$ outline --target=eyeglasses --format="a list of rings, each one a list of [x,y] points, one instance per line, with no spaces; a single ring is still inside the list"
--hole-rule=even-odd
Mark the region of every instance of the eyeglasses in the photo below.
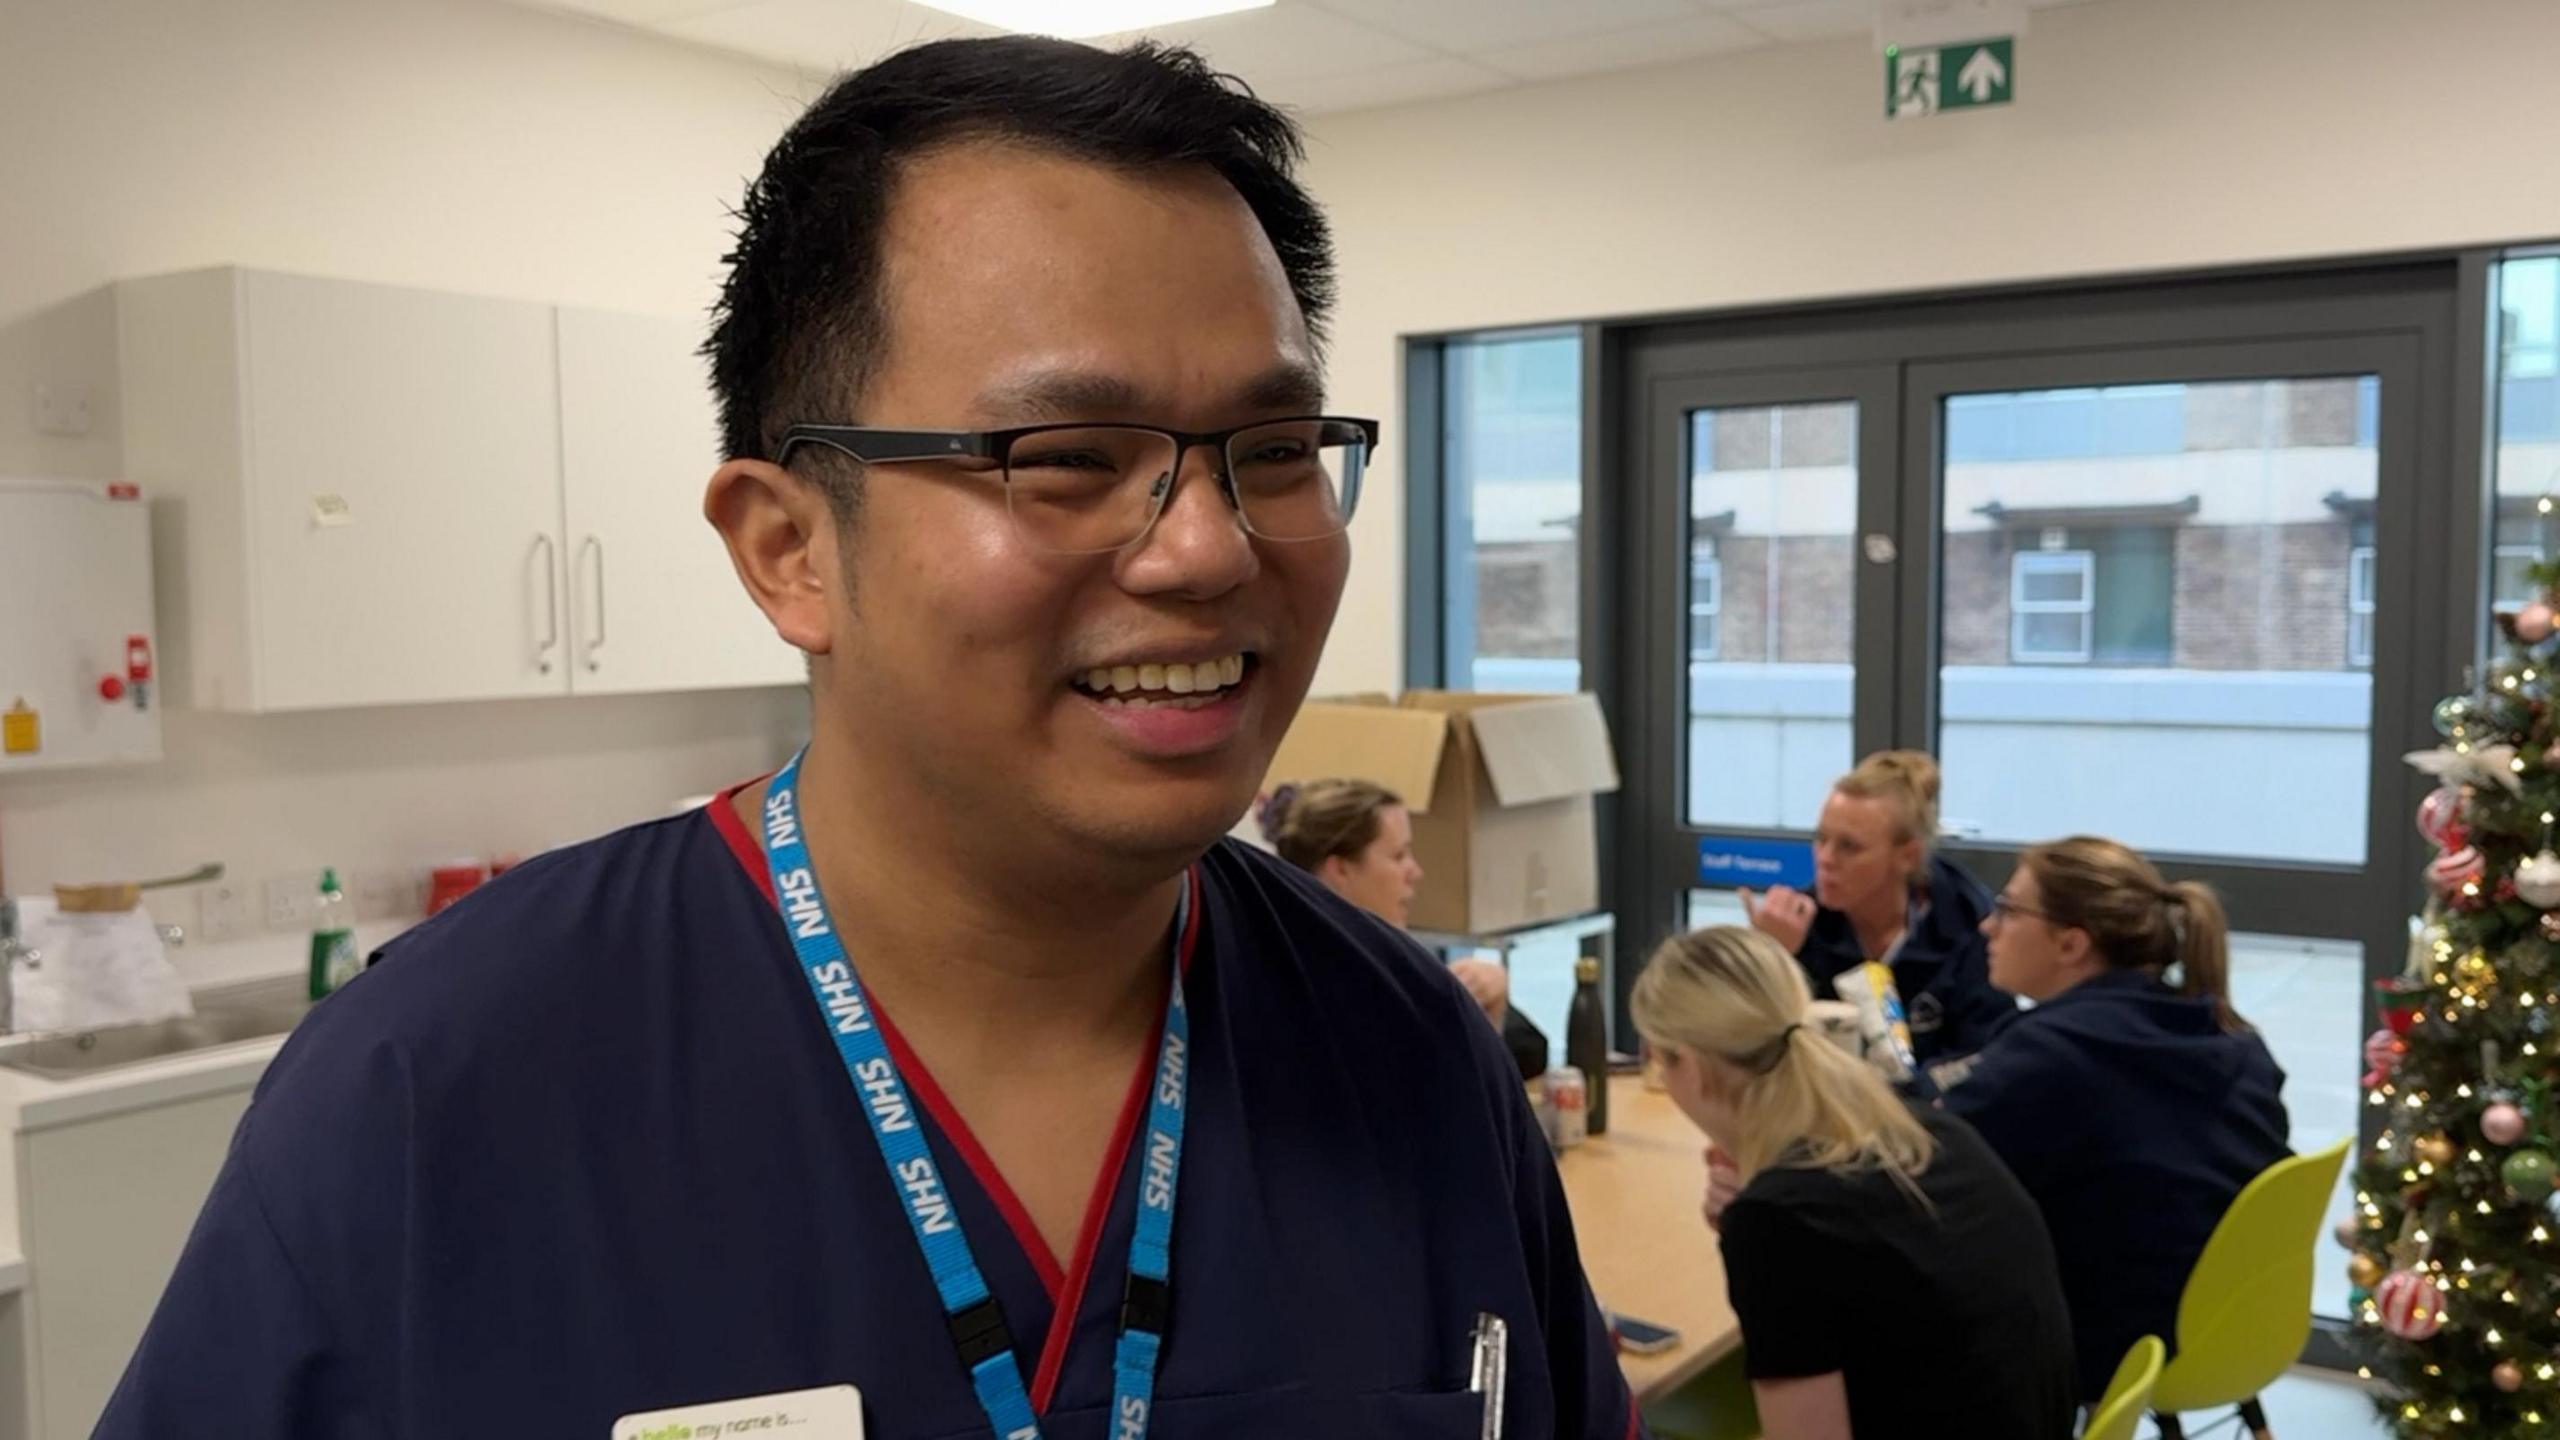
[[[1001,483],[1016,533],[1030,547],[1054,553],[1087,554],[1115,551],[1143,539],[1167,504],[1188,451],[1207,446],[1218,458],[1217,483],[1249,534],[1270,541],[1313,541],[1341,534],[1356,509],[1368,461],[1379,441],[1376,420],[1298,416],[1203,433],[1127,424],[1056,424],[987,431],[914,431],[847,425],[794,425],[784,433],[777,462],[785,465],[803,443],[828,446],[868,465],[941,462]]]
[[[1991,909],[1992,919],[2003,924],[2020,916],[2052,922],[2052,917],[2048,912],[2020,904],[2004,893],[1996,895],[1992,901]]]

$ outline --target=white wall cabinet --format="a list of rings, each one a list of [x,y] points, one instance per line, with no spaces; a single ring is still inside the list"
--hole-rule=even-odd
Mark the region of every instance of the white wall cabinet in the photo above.
[[[570,685],[583,694],[798,683],[805,671],[801,654],[780,640],[740,587],[725,548],[700,512],[703,486],[721,459],[717,425],[694,324],[655,317],[562,307],[557,312],[565,543],[570,563]]]
[[[686,325],[675,322],[228,267],[128,282],[118,287],[127,472],[165,503],[159,574],[174,691],[203,708],[262,711],[787,683],[799,677],[796,653],[772,635],[736,583],[695,499],[715,459],[710,396]]]

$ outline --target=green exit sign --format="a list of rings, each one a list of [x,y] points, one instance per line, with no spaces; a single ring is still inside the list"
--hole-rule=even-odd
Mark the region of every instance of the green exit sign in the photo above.
[[[1947,110],[2010,104],[2014,97],[2015,63],[2013,39],[2005,37],[1939,46],[1889,47],[1886,52],[1886,116],[1893,119],[1914,118]]]

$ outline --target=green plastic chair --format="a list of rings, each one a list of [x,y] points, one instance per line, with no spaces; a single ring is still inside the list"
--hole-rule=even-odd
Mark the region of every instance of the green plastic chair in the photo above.
[[[2176,1321],[2178,1352],[2160,1373],[2151,1401],[2164,1440],[2180,1440],[2179,1413],[2235,1404],[2257,1440],[2271,1440],[2271,1432],[2256,1396],[2297,1361],[2310,1332],[2315,1245],[2351,1141],[2343,1141],[2326,1151],[2280,1160],[2249,1182],[2215,1228],[2184,1287]]]
[[[2093,1408],[2079,1440],[2133,1440],[2137,1424],[2151,1404],[2154,1389],[2163,1371],[2167,1346],[2157,1336],[2144,1336],[2131,1347],[2099,1403]]]

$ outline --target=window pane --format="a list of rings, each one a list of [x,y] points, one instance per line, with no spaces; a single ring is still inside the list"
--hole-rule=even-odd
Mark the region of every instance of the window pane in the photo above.
[[[2370,541],[2376,479],[2377,380],[2351,375],[1948,397],[1945,414],[1940,752],[1946,775],[1943,814],[1993,843],[2028,842],[2074,832],[2106,833],[2154,852],[2358,864],[2365,851],[2373,615],[2351,606],[2351,552]],[[1955,445],[1960,427],[1982,436],[2003,408],[2018,418],[2008,450]],[[2158,785],[2160,774],[2245,776],[2245,783],[2174,790]],[[2086,581],[2060,568],[2065,552],[2086,553]],[[2302,805],[2266,805],[2275,793],[2312,797]]]
[[[1701,410],[1691,415],[1689,511],[1692,555],[1688,690],[1688,819],[1702,825],[1808,829],[1828,785],[1853,761],[1850,719],[1852,656],[1857,407],[1850,402]]]
[[[2535,594],[2526,569],[2546,556],[2560,554],[2560,255],[2545,254],[2507,259],[2496,268],[2495,288],[2498,323],[2497,425],[2494,450],[2495,505],[2492,595],[2499,604],[2518,606]]]
[[[2077,659],[2086,658],[2088,642],[2088,616],[2075,612],[2027,613],[2019,617],[2017,646],[2022,657]]]
[[[2295,1153],[2313,1153],[2359,1133],[2361,1056],[2352,1038],[2363,1031],[2364,949],[2354,943],[2235,932],[2230,938],[2230,992],[2235,1010],[2256,1027],[2285,1075],[2283,1094]],[[2318,1237],[2319,1258],[2314,1267],[2313,1313],[2340,1318],[2347,1316],[2347,1255],[2325,1223]],[[2332,1218],[2349,1212],[2356,1186],[2352,1164],[2340,1174],[2337,1193],[2322,1212]]]
[[[1455,687],[1521,692],[1572,691],[1581,685],[1578,658],[1581,402],[1579,338],[1567,335],[1492,338],[1453,343],[1444,351],[1443,495],[1451,544],[1445,562],[1443,606],[1446,675]]]
[[[2097,663],[2120,665],[2165,665],[2171,663],[2174,579],[2171,531],[2164,528],[2119,528],[2093,538],[2091,547],[2097,563],[2094,654]]]
[[[2058,602],[2077,605],[2084,600],[2088,576],[2082,565],[2074,564],[2067,568],[2041,566],[2022,569],[2018,591],[2020,600],[2027,602]]]

